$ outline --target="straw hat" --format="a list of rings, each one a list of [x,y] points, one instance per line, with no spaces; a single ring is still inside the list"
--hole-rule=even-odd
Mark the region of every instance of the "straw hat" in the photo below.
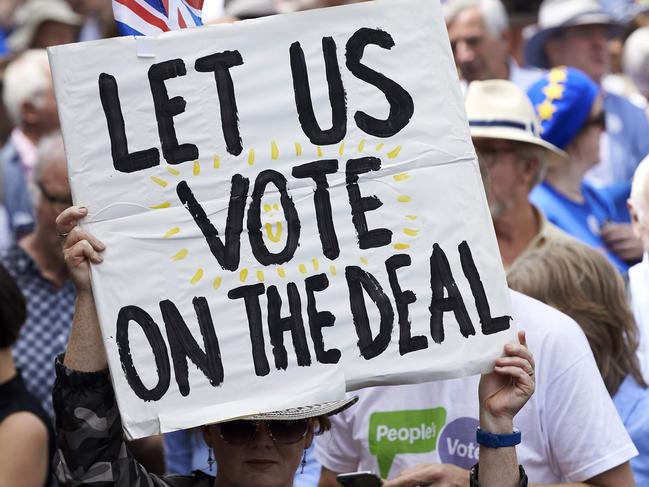
[[[540,137],[541,127],[532,104],[524,91],[512,82],[504,80],[489,80],[485,81],[473,81],[468,88],[465,103],[472,138],[502,139],[532,144],[546,150],[548,164],[565,162],[568,158],[565,152]]]
[[[540,7],[538,24],[527,28],[524,33],[527,40],[524,50],[525,64],[545,69],[550,69],[549,61],[545,52],[545,44],[549,37],[567,27],[583,25],[601,25],[613,28],[621,28],[615,20],[601,5],[598,0],[544,0]]]
[[[354,396],[346,399],[313,405],[293,408],[282,410],[246,416],[239,419],[254,420],[296,420],[312,418],[323,415],[330,416],[340,413],[357,402],[359,397]]]
[[[8,47],[15,52],[21,51],[29,48],[33,38],[41,24],[47,21],[56,22],[72,26],[81,26],[83,22],[83,17],[75,13],[70,7],[67,2],[60,0],[28,0],[19,8],[15,15],[15,22],[16,28],[7,40]]]

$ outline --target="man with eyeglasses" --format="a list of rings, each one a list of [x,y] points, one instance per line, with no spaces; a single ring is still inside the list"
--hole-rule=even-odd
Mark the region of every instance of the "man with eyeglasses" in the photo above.
[[[525,93],[512,82],[501,80],[471,82],[467,91],[466,106],[472,138],[479,159],[487,194],[491,214],[503,263],[507,269],[526,251],[542,246],[554,239],[570,237],[549,222],[543,214],[529,202],[529,195],[534,186],[542,180],[547,162],[552,165],[565,164],[565,153],[539,137],[540,126],[531,103]]]
[[[0,260],[16,280],[27,301],[28,317],[14,349],[14,357],[17,367],[21,369],[26,386],[41,402],[46,412],[52,415],[51,392],[55,376],[53,362],[55,357],[65,349],[73,313],[75,292],[65,266],[59,237],[56,231],[55,220],[59,213],[72,204],[70,189],[68,181],[66,160],[61,136],[57,133],[41,139],[37,149],[37,159],[33,176],[32,199],[34,203],[35,227],[33,232],[25,236],[11,246]]]

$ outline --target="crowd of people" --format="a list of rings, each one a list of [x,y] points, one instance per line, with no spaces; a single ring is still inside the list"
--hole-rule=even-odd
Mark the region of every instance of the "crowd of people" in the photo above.
[[[384,486],[493,486],[544,485],[649,486],[649,39],[649,0],[441,0],[441,4],[503,265],[506,269],[514,317],[521,331],[518,344],[508,344],[491,374],[412,385],[360,389],[344,401],[278,412],[129,442],[124,441],[89,282],[89,264],[101,265],[104,245],[78,226],[88,210],[73,205],[46,47],[117,36],[110,0],[3,0],[0,4],[0,476],[0,486],[106,485],[336,487],[338,473],[370,470],[386,480]],[[397,451],[379,441],[376,424],[380,417],[411,418],[430,410],[438,421],[432,427],[454,432],[455,437],[439,437],[436,447]],[[227,0],[219,23],[339,4],[344,0]],[[453,439],[475,445],[464,453]]]

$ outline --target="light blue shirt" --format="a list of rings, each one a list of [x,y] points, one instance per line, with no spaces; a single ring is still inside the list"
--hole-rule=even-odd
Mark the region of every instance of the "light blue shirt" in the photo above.
[[[534,188],[529,197],[531,203],[541,210],[546,216],[550,222],[582,242],[605,253],[609,260],[613,264],[623,273],[627,271],[629,266],[615,254],[607,248],[601,236],[601,229],[606,223],[623,221],[614,206],[604,193],[595,188],[587,182],[582,183],[581,191],[585,201],[578,203],[568,198],[545,181]]]
[[[633,378],[629,376],[624,381],[613,398],[614,403],[627,430],[639,453],[637,457],[631,459],[631,465],[637,486],[649,486],[649,389],[644,389],[637,384]]]
[[[164,434],[165,457],[167,472],[185,475],[190,475],[192,471],[200,470],[210,475],[216,475],[216,464],[210,472],[207,461],[208,457],[208,448],[204,441],[200,428],[190,430],[183,430]],[[303,473],[300,465],[294,477],[293,487],[316,487],[319,481],[321,466],[313,454],[316,437],[314,443],[306,452],[306,464]]]
[[[587,174],[587,178],[594,184],[598,186],[607,186],[630,182],[637,166],[649,152],[649,120],[644,110],[633,103],[628,98],[609,92],[605,92],[604,99],[604,109],[606,113],[606,132],[602,139],[601,154],[602,161]]]

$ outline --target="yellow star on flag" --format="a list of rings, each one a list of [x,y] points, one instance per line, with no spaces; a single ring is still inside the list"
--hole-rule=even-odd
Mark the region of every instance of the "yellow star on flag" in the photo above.
[[[564,66],[560,68],[555,68],[550,71],[549,75],[549,79],[551,83],[558,83],[565,82],[567,79],[567,72]]]
[[[541,121],[551,120],[553,116],[557,109],[551,102],[550,100],[545,100],[544,102],[537,106],[537,110]]]
[[[550,84],[543,88],[543,92],[549,100],[559,100],[563,97],[565,86],[558,84]]]

